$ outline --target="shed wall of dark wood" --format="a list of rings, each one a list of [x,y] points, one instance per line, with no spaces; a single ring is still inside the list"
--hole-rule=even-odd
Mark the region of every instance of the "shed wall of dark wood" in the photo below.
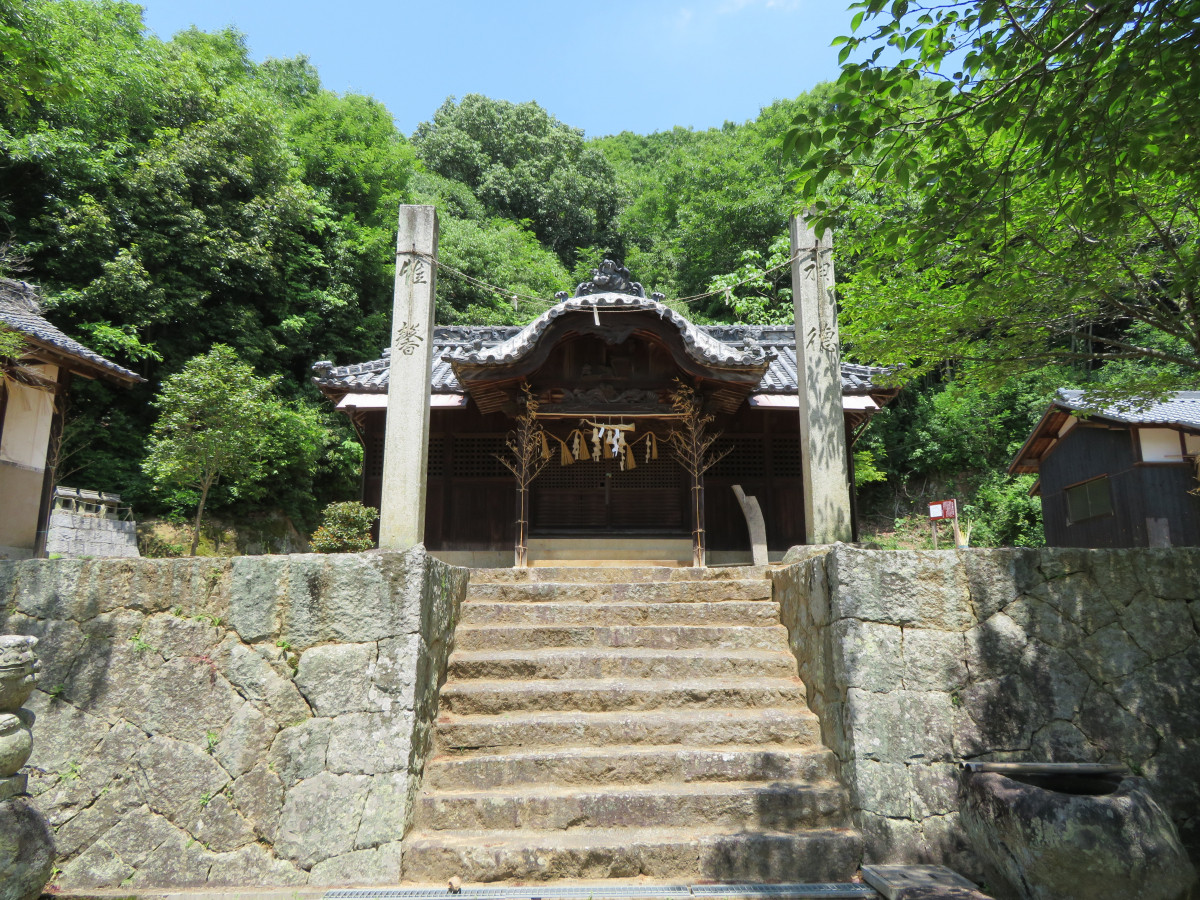
[[[492,454],[503,452],[504,436],[513,424],[504,414],[481,415],[472,402],[466,409],[432,410],[427,494],[426,545],[431,549],[505,550],[512,547],[515,534],[516,502],[512,476]],[[736,483],[759,501],[766,521],[769,549],[782,550],[805,541],[803,484],[801,473],[797,412],[746,408],[714,424],[723,433],[717,445],[734,449],[705,476],[705,512],[710,550],[749,550],[750,544],[744,516],[731,487]],[[599,486],[610,469],[609,484],[615,487],[610,503],[622,504],[621,521],[632,525],[620,533],[689,536],[691,526],[687,511],[687,473],[670,459],[666,443],[660,445],[660,463],[647,465],[640,447],[637,470],[620,473],[612,463],[579,462],[562,470],[556,443],[551,442],[555,452],[545,475],[534,483],[532,518],[534,534],[564,534],[570,527],[546,527],[544,512],[539,524],[539,506],[550,504],[588,504],[587,489],[574,496],[568,482],[595,474]],[[363,414],[361,421],[364,440],[363,503],[378,508],[381,497],[385,416],[382,411]],[[657,421],[649,427],[665,439],[670,424]],[[550,429],[564,438],[569,427],[555,423]],[[600,497],[598,486],[590,491],[592,498]],[[669,528],[663,522],[678,520]]]
[[[1149,544],[1146,522],[1147,518],[1165,518],[1168,522],[1172,546],[1200,546],[1200,498],[1188,494],[1195,485],[1190,464],[1140,463],[1133,430],[1079,425],[1063,439],[1039,465],[1045,533],[1048,546],[1103,548],[1144,547]],[[1113,514],[1074,523],[1069,522],[1065,488],[1107,474],[1111,487]]]

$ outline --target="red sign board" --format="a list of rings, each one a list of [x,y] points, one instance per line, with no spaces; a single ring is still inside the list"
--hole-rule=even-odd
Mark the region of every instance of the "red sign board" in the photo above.
[[[929,504],[929,516],[931,520],[953,519],[957,518],[957,502],[953,499],[933,502]]]

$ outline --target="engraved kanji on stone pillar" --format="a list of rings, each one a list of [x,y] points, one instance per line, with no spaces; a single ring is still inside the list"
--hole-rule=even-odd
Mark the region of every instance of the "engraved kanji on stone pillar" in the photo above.
[[[427,462],[430,407],[435,276],[438,232],[437,214],[433,206],[400,206],[395,285],[392,325],[379,535],[381,550],[406,550],[422,542],[425,519]]]
[[[832,242],[832,233],[827,230],[820,238],[801,216],[793,216],[790,224],[800,424],[801,453],[806,522],[806,539],[809,545],[852,540],[851,502],[843,405]]]

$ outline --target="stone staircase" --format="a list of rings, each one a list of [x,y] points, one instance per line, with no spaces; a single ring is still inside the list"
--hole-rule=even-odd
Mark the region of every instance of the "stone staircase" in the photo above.
[[[443,884],[453,875],[472,882],[626,878],[731,882],[819,882],[847,880],[860,862],[861,839],[848,825],[846,792],[835,780],[832,754],[823,747],[763,569],[698,570],[643,567],[474,570],[441,697],[435,744],[402,862],[405,882]]]

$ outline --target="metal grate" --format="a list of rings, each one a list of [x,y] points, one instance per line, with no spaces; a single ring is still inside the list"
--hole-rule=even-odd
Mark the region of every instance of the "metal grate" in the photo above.
[[[324,900],[588,900],[592,898],[608,900],[652,900],[656,898],[701,898],[706,897],[743,900],[808,900],[812,898],[879,898],[877,892],[867,884],[766,884],[667,886],[641,885],[552,887],[542,886],[479,888],[465,888],[453,896],[447,889],[352,889],[330,890],[324,896]]]
[[[759,898],[787,898],[787,900],[807,900],[807,898],[876,898],[879,894],[867,884],[799,884],[748,885],[712,885],[694,886],[690,889],[693,897],[745,898],[752,900]]]

